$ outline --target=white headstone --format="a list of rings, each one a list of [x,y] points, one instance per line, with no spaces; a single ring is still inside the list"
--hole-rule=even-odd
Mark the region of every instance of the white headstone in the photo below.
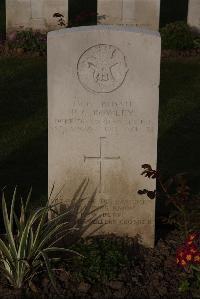
[[[31,16],[31,0],[6,0],[6,21],[7,31],[12,31],[12,30],[29,28]]]
[[[155,201],[137,194],[138,190],[145,188],[155,190],[155,181],[147,179],[140,175],[142,164],[149,163],[156,169],[159,91],[160,57],[160,38],[158,33],[132,27],[114,26],[104,26],[81,27],[56,31],[48,33],[48,86],[49,152],[49,190],[55,182],[55,189],[59,190],[65,184],[60,198],[67,204],[83,178],[89,177],[91,190],[98,186],[98,192],[94,203],[94,207],[104,206],[98,213],[103,215],[91,228],[100,228],[98,233],[113,233],[132,236],[141,235],[144,245],[153,246],[154,242],[155,208]]]
[[[44,10],[45,0],[31,0],[31,13],[30,26],[32,29],[45,30],[46,26],[46,21],[44,17]]]
[[[159,30],[160,6],[160,0],[98,0],[98,9],[99,23],[104,24],[133,25],[147,28],[153,30]]]
[[[48,29],[50,30],[54,30],[59,27],[57,23],[57,19],[52,17],[54,13],[59,13],[63,15],[66,23],[67,25],[68,19],[68,0],[43,0],[45,1],[44,10],[44,16],[46,20]]]
[[[195,29],[200,32],[200,0],[189,0],[188,11],[188,24]]]
[[[52,17],[54,13],[59,13],[63,14],[67,24],[68,18],[68,0],[6,0],[6,14],[7,32],[18,30],[24,30],[29,29],[45,31],[56,29],[60,28],[57,22],[57,19]]]
[[[44,6],[44,4],[45,0],[31,0],[31,8],[32,18],[43,18],[44,16],[43,10]]]

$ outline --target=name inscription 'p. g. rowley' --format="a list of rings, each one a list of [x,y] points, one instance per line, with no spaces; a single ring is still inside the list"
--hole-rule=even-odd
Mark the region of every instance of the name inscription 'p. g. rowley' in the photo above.
[[[96,219],[87,233],[95,232],[101,234],[114,233],[121,236],[126,235],[131,236],[140,235],[144,244],[152,247],[154,243],[155,209],[155,201],[145,196],[138,195],[138,189],[144,189],[155,190],[155,182],[141,176],[141,165],[147,163],[156,169],[159,90],[160,58],[160,38],[158,33],[147,31],[126,26],[89,26],[83,27],[59,30],[48,34],[48,68],[49,158],[49,191],[54,186],[54,190],[59,192],[64,184],[60,197],[64,204],[69,204],[74,193],[84,178],[89,178],[90,183],[87,192],[84,197],[88,198],[97,187],[98,189],[92,208],[97,214]]]

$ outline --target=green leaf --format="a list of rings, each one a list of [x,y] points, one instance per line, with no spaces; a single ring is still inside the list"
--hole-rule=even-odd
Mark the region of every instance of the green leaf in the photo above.
[[[26,246],[28,242],[27,242],[28,240],[29,232],[32,226],[39,217],[40,217],[41,213],[44,209],[45,208],[42,208],[38,210],[31,216],[30,216],[24,229],[22,235],[19,246],[18,253],[17,257],[20,258],[24,258],[26,250]]]
[[[2,207],[4,223],[7,235],[7,236],[9,243],[10,246],[12,251],[12,255],[16,258],[17,258],[17,252],[16,248],[15,243],[11,229],[11,226],[8,216],[7,208],[5,200],[4,194],[3,192],[2,203]]]
[[[6,245],[3,241],[4,240],[0,239],[0,252],[1,252],[3,257],[5,258],[3,259],[7,259],[11,264],[13,262],[13,258],[10,252],[10,251]]]
[[[10,282],[10,284],[14,285],[13,277],[9,272],[9,271],[4,268],[0,265],[0,271],[3,276]]]
[[[33,243],[33,252],[34,250],[37,246],[39,237],[41,233],[43,227],[45,223],[46,217],[47,217],[49,208],[47,207],[45,207],[42,212],[41,218],[38,226],[36,232],[35,237]]]
[[[24,208],[25,212],[26,213],[29,205],[32,192],[32,187],[31,187],[29,192],[27,198],[25,206],[25,210]]]
[[[52,248],[47,248],[42,251],[46,253],[51,252],[59,252],[68,253],[72,253],[81,257],[85,257],[84,256],[73,250],[64,248],[56,247],[50,247]]]
[[[59,295],[59,291],[57,289],[54,275],[52,269],[51,271],[51,267],[48,257],[44,251],[42,251],[40,252],[44,260],[47,270],[49,278],[57,294]]]
[[[51,236],[55,236],[55,241],[57,238],[56,236],[58,232],[62,231],[63,228],[64,230],[65,225],[69,223],[67,221],[66,223],[62,223],[59,225],[58,225],[47,234],[44,234],[41,239],[40,243],[38,245],[38,249],[41,250],[42,250],[45,245],[47,242],[48,241],[53,237]]]
[[[191,266],[192,269],[198,272],[200,272],[200,266],[197,266],[193,264]]]
[[[51,247],[55,245],[57,243],[63,239],[74,230],[78,230],[80,229],[72,228],[70,229],[62,230],[61,235],[62,236],[56,236],[58,237],[54,240],[52,241],[54,242],[50,242],[49,247]]]
[[[12,200],[10,214],[10,220],[11,232],[13,229],[13,224],[14,212],[14,208],[15,204],[16,196],[17,187],[15,187]]]

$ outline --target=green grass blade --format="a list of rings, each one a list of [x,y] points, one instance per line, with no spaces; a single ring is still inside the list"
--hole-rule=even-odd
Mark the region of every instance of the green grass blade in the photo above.
[[[51,269],[50,263],[48,257],[45,252],[41,251],[41,254],[44,260],[46,266],[50,281],[51,281],[52,285],[54,288],[57,294],[59,295],[59,293],[56,286],[55,278]]]
[[[2,202],[2,207],[4,223],[6,231],[7,236],[12,253],[12,254],[16,259],[17,257],[17,252],[14,239],[11,229],[11,226],[8,216],[7,208],[4,195],[3,193]]]
[[[21,237],[18,251],[18,255],[17,255],[19,259],[23,259],[24,258],[25,250],[28,239],[30,230],[33,225],[37,219],[41,216],[41,212],[42,212],[44,208],[41,208],[32,215],[30,216],[24,229]]]
[[[10,214],[10,220],[11,232],[13,229],[13,224],[14,212],[14,208],[16,199],[16,195],[17,187],[15,187],[12,200]]]
[[[67,238],[67,235],[71,233],[71,232],[76,230],[77,231],[80,229],[76,228],[70,228],[69,230],[69,228],[65,230],[62,230],[61,235],[62,236],[58,235],[55,241],[54,239],[52,242],[50,242],[48,246],[51,247],[52,247],[60,241],[64,239],[66,236]]]
[[[62,223],[58,225],[48,233],[46,235],[45,231],[44,233],[41,237],[41,240],[39,245],[38,246],[39,250],[42,250],[45,245],[52,237],[53,236],[55,236],[55,241],[57,238],[57,236],[56,236],[58,232],[62,231],[63,228],[64,230],[65,225],[69,223],[67,221],[66,223]]]
[[[43,229],[43,227],[45,223],[45,221],[48,215],[49,207],[45,207],[43,210],[40,221],[37,228],[35,236],[33,243],[32,249],[33,251],[37,248],[39,241],[40,236]]]
[[[51,224],[56,225],[54,223],[58,221],[60,221],[64,218],[66,218],[66,216],[70,214],[71,210],[70,212],[69,210],[55,217],[48,221],[49,222],[45,225],[48,225],[50,227]]]
[[[25,210],[24,208],[25,212],[26,214],[27,212],[27,210],[30,202],[32,191],[32,187],[31,187],[27,197],[25,205]]]
[[[30,231],[29,240],[29,244],[27,252],[27,256],[29,256],[31,252],[33,246],[33,242],[34,238],[33,228],[31,226]]]
[[[13,262],[13,258],[9,249],[3,241],[4,240],[0,239],[0,252],[1,252],[3,257],[9,261],[11,263]]]
[[[68,253],[72,253],[76,255],[78,255],[82,257],[84,257],[84,256],[73,250],[65,248],[55,247],[50,247],[52,248],[47,248],[42,251],[46,253],[53,252],[59,252]]]
[[[2,275],[3,276],[8,280],[10,284],[14,286],[15,284],[13,280],[13,276],[9,273],[9,271],[4,268],[0,265],[0,272]]]
[[[20,224],[17,216],[15,212],[14,213],[14,217],[15,223],[17,227],[18,233],[18,237],[20,233]]]
[[[68,213],[66,212],[67,213],[63,213],[63,214],[58,216],[53,219],[47,222],[45,226],[44,224],[44,235],[50,234],[48,233],[52,231],[52,229],[53,229],[58,225],[62,223],[68,224],[67,220],[66,222],[65,219]]]

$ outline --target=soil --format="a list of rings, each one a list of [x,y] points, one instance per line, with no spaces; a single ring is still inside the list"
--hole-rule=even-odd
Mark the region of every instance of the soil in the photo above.
[[[82,279],[82,280],[76,278],[70,270],[66,268],[56,272],[57,288],[64,298],[122,298],[138,299],[149,298],[155,299],[160,298],[186,299],[193,298],[191,294],[182,294],[178,291],[182,275],[182,271],[176,267],[176,249],[182,242],[180,235],[176,230],[167,235],[165,239],[160,239],[158,240],[154,249],[148,249],[139,244],[134,241],[127,248],[127,253],[129,256],[129,262],[115,278],[107,281],[98,281],[98,283],[92,283],[87,280]],[[34,281],[31,286],[32,291],[29,290],[25,297],[19,291],[15,291],[3,285],[1,280],[0,283],[0,298],[7,298],[11,299],[18,298],[59,298],[50,282],[49,277],[43,274]],[[113,235],[111,238],[115,238]]]

